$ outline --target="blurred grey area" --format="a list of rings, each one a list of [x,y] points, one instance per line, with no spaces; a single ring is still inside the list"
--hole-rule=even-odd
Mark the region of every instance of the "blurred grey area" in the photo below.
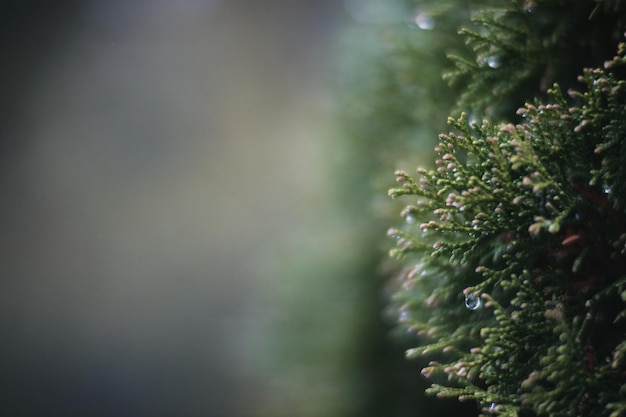
[[[345,7],[336,0],[76,0],[68,1],[3,1],[0,11],[0,296],[0,416],[234,416],[279,415],[263,408],[286,410],[276,389],[287,382],[271,382],[272,364],[263,358],[263,330],[275,315],[277,283],[269,276],[283,248],[305,239],[323,204],[324,128],[332,108],[326,68]]]

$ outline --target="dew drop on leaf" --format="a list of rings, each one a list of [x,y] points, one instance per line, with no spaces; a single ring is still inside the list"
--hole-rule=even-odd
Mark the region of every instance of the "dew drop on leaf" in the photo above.
[[[420,29],[425,30],[431,30],[434,28],[435,24],[433,18],[427,13],[422,12],[422,13],[417,14],[415,18],[415,23]]]
[[[469,294],[465,299],[464,303],[467,308],[471,310],[477,310],[481,305],[481,301],[480,297],[475,294]]]
[[[401,311],[399,315],[399,322],[408,322],[410,318],[410,315],[408,311]]]
[[[487,59],[487,64],[490,68],[495,69],[496,69],[500,66],[500,62],[498,58],[492,56]]]

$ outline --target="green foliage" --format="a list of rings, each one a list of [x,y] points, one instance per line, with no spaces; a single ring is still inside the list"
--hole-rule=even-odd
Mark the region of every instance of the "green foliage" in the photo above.
[[[568,88],[573,85],[581,68],[599,66],[604,58],[613,52],[622,35],[620,28],[624,26],[626,8],[623,1],[608,1],[524,0],[526,1],[511,1],[471,2],[471,19],[459,32],[472,52],[462,51],[449,53],[456,67],[443,75],[453,86],[463,86],[458,103],[459,109],[498,118],[507,117],[520,103],[545,93],[554,82]]]
[[[604,64],[607,69],[587,69],[579,79],[584,91],[567,90],[567,97],[557,84],[548,91],[548,99],[538,99],[518,110],[522,123],[471,123],[466,115],[448,121],[455,131],[440,135],[435,170],[419,169],[416,179],[404,171],[396,171],[396,179],[403,187],[390,190],[390,196],[414,199],[401,213],[407,225],[388,231],[397,246],[390,252],[405,265],[394,284],[393,302],[401,326],[415,335],[419,345],[406,351],[408,357],[428,356],[434,359],[421,373],[434,381],[429,392],[440,397],[455,397],[462,401],[476,401],[484,415],[591,416],[626,416],[626,226],[624,215],[626,169],[623,164],[626,148],[626,83],[618,77],[626,49],[622,43],[617,56]],[[511,30],[491,19],[485,23],[509,34]],[[471,42],[499,44],[492,38],[473,37]],[[502,47],[516,43],[508,38],[500,43]],[[618,2],[605,3],[606,7],[619,7]],[[513,45],[511,54],[520,53]]]

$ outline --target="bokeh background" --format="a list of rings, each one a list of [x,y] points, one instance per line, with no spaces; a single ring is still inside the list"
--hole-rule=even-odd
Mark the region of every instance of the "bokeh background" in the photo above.
[[[396,3],[370,0],[120,0],[4,1],[0,16],[0,416],[414,416],[415,408],[398,400],[417,370],[401,366],[402,348],[388,345],[377,255],[385,250],[375,245],[385,233],[385,188],[392,183],[375,183],[367,176],[369,143],[353,151],[354,141],[342,141],[345,106],[357,118],[366,115],[346,91],[357,91],[384,47],[380,28],[407,19]],[[369,196],[370,189],[380,189],[380,199]]]

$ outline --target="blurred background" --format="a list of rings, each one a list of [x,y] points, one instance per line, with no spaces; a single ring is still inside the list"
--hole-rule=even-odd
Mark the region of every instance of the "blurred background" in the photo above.
[[[378,269],[385,231],[386,189],[393,178],[394,158],[383,153],[385,181],[377,182],[362,173],[380,169],[378,147],[343,139],[346,110],[358,121],[369,114],[349,92],[359,91],[385,47],[380,27],[406,22],[405,10],[396,3],[368,0],[120,0],[3,1],[0,11],[0,414],[10,416],[416,416],[415,407],[400,400],[420,368],[402,365],[402,348],[388,344]],[[371,124],[350,131],[355,138],[363,128],[372,136]]]

